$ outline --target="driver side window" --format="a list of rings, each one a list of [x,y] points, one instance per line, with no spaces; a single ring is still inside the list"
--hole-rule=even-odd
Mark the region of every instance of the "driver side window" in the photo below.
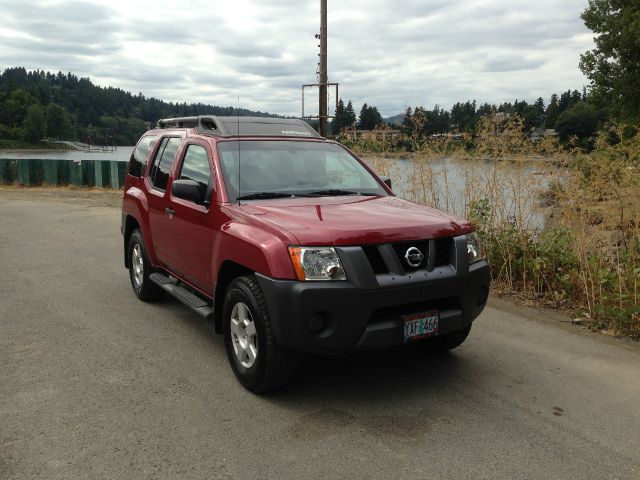
[[[198,183],[203,199],[208,193],[212,182],[210,165],[208,155],[206,149],[199,145],[188,145],[184,158],[178,179],[183,179],[192,180]]]

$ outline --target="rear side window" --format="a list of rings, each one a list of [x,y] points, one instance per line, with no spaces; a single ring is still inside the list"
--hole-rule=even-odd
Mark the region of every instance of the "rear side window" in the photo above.
[[[136,177],[140,177],[147,160],[148,155],[155,143],[157,136],[153,135],[146,135],[141,138],[131,156],[129,161],[128,174]]]
[[[194,180],[198,183],[203,194],[207,192],[211,182],[211,171],[208,156],[206,150],[202,146],[196,145],[189,145],[184,158],[179,178],[182,179]]]
[[[175,161],[177,152],[181,143],[181,139],[177,137],[173,137],[169,138],[164,138],[157,152],[152,166],[149,173],[149,180],[154,187],[161,190],[165,190],[168,182],[169,175]]]

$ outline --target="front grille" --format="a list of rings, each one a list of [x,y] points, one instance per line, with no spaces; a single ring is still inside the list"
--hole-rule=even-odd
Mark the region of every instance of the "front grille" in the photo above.
[[[434,240],[435,246],[435,258],[434,267],[445,266],[451,264],[451,260],[453,249],[453,238],[440,238]]]
[[[389,273],[389,270],[384,261],[381,255],[377,246],[364,246],[363,250],[375,274],[382,274]]]
[[[451,265],[455,252],[453,237],[429,240],[425,240],[383,245],[373,245],[363,246],[362,249],[373,271],[377,275],[391,273],[402,274],[403,272],[408,273],[450,265]],[[413,248],[418,249],[423,256],[423,258],[419,265],[415,266],[411,265],[407,259],[407,252]],[[403,270],[397,271],[399,267],[395,261],[385,256],[391,254],[390,245]],[[430,267],[430,248],[433,262]],[[417,254],[413,249],[410,253]]]

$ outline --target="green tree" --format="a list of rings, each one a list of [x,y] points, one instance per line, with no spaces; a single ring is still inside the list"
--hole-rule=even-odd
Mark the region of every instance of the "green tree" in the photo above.
[[[46,113],[47,135],[57,139],[66,139],[70,138],[71,132],[71,119],[69,114],[65,108],[54,103],[51,103],[47,106]]]
[[[540,106],[536,105],[527,105],[524,109],[521,115],[524,122],[525,130],[529,131],[542,125],[543,121],[543,115],[540,111]]]
[[[355,126],[357,119],[355,111],[351,100],[349,100],[347,104],[345,115],[345,119],[346,125],[344,125],[348,128],[351,128]]]
[[[419,151],[425,143],[425,136],[428,125],[427,111],[422,107],[417,107],[413,110],[411,107],[407,107],[404,113],[402,132],[410,139],[412,151]]]
[[[370,107],[365,103],[361,110],[359,124],[359,128],[365,130],[373,130],[380,126],[384,123],[381,115],[376,107]]]
[[[368,123],[368,106],[365,102],[361,109],[359,118],[358,127],[358,128],[363,129],[368,129],[364,127],[366,127]]]
[[[346,125],[346,109],[343,100],[339,99],[338,105],[336,109],[335,116],[331,124],[331,130],[334,135],[339,135]]]
[[[476,100],[472,102],[467,101],[464,104],[459,102],[455,104],[452,108],[450,116],[451,124],[452,129],[462,131],[469,131],[474,130],[477,119],[476,110]]]
[[[23,126],[24,130],[25,139],[31,142],[40,142],[46,134],[46,123],[44,111],[42,107],[39,103],[37,103],[30,106],[27,111]]]
[[[545,127],[549,129],[553,129],[554,128],[560,112],[559,111],[558,94],[553,94],[551,98],[550,102],[545,113]]]
[[[22,126],[27,114],[28,109],[33,105],[38,103],[37,99],[24,90],[22,89],[13,90],[5,104],[6,113],[2,116],[7,116],[7,125],[14,128]]]
[[[372,125],[373,129],[380,127],[384,125],[384,121],[382,116],[378,110],[377,107],[370,107],[370,125]]]
[[[614,115],[622,120],[640,121],[640,49],[640,2],[636,0],[589,0],[589,6],[581,15],[586,26],[594,32],[595,48],[581,55],[580,68],[590,81],[590,95],[599,107],[610,107]]]
[[[603,115],[591,104],[584,102],[579,102],[559,115],[556,126],[561,141],[565,142],[573,136],[577,137],[581,140],[587,139],[596,133],[602,120]]]

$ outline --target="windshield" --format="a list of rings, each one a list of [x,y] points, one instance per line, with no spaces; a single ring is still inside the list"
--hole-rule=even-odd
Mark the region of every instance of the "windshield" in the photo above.
[[[344,149],[334,144],[315,142],[289,141],[247,141],[219,142],[218,149],[225,183],[230,201],[298,196],[370,195],[387,196],[386,192],[364,166]]]

